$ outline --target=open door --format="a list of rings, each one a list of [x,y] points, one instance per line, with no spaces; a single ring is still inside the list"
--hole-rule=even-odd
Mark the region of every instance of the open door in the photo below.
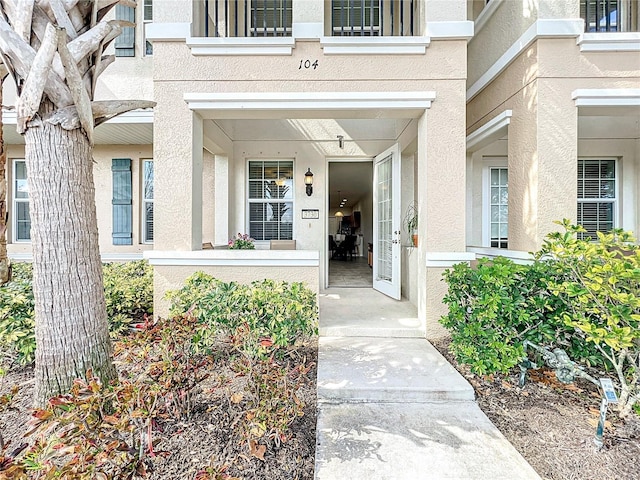
[[[374,219],[373,232],[373,288],[397,300],[401,299],[401,256],[400,201],[400,159],[399,144],[394,145],[374,158],[373,191],[373,215]]]

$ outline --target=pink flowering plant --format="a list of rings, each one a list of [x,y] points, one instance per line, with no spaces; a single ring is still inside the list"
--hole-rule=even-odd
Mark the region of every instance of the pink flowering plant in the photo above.
[[[254,240],[248,234],[244,234],[238,233],[235,238],[230,239],[228,243],[230,249],[255,249]]]

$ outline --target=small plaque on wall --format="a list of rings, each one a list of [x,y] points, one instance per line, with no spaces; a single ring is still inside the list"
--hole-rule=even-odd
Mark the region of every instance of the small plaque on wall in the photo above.
[[[317,209],[303,209],[302,212],[302,219],[319,219],[319,210]]]

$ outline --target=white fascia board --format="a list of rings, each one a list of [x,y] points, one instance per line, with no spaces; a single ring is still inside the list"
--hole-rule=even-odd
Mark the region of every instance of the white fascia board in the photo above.
[[[477,257],[474,253],[466,252],[426,252],[426,266],[429,268],[448,268],[458,263],[467,263],[473,260]]]
[[[169,41],[173,42],[184,41],[191,36],[190,25],[189,23],[145,23],[145,39],[152,41]]]
[[[467,102],[472,99],[501,73],[522,53],[537,40],[541,38],[557,38],[578,37],[582,32],[584,27],[584,23],[582,19],[568,19],[566,20],[549,19],[545,20],[539,20],[530,26],[520,38],[516,40],[506,52],[467,90]]]
[[[512,110],[506,110],[495,117],[470,134],[466,137],[467,151],[476,151],[504,135],[512,117]]]
[[[197,56],[200,55],[291,55],[292,51],[295,46],[295,39],[291,37],[227,37],[223,38],[219,37],[188,37],[186,41],[187,46],[190,47],[192,54]]]
[[[610,52],[619,51],[623,52],[634,51],[640,51],[640,32],[588,32],[580,35],[577,40],[581,52]]]
[[[578,89],[572,92],[572,97],[577,107],[600,107],[623,106],[640,106],[640,89]]]
[[[474,35],[474,22],[470,21],[439,21],[435,22],[427,22],[426,31],[427,36],[434,40],[465,40],[469,41]]]
[[[477,33],[485,26],[487,22],[493,15],[497,10],[504,0],[493,0],[485,5],[485,6],[475,21],[475,33]]]
[[[241,93],[184,93],[184,99],[191,110],[213,110],[217,109],[232,110],[340,110],[363,109],[428,109],[435,98],[435,92],[431,91],[422,92],[287,92],[257,93],[253,92]]]
[[[430,43],[430,38],[426,36],[400,37],[325,37],[320,38],[320,43],[324,53],[328,55],[347,55],[390,54],[400,55],[403,54],[426,54],[426,49]]]
[[[153,124],[154,113],[152,109],[142,109],[138,110],[135,110],[123,113],[106,121],[105,124]],[[3,110],[2,115],[2,123],[9,125],[15,125],[17,122],[17,115],[16,111],[12,109],[13,110]]]

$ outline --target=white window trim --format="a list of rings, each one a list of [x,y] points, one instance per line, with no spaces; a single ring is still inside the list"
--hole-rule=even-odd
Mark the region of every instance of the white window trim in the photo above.
[[[490,172],[492,168],[504,168],[508,169],[508,161],[507,157],[491,156],[493,157],[483,157],[482,180],[482,245],[487,248],[491,248],[491,232],[490,228],[491,222],[491,207],[490,196],[491,192],[490,183]]]
[[[578,161],[598,160],[603,161],[614,161],[615,175],[613,179],[615,182],[615,198],[611,199],[610,198],[576,199],[576,210],[579,203],[613,203],[613,228],[620,228],[621,222],[621,216],[620,211],[622,203],[621,194],[621,175],[620,169],[621,163],[619,157],[605,156],[579,156]],[[578,220],[576,216],[576,224]]]
[[[151,18],[149,19],[145,18],[145,9],[147,0],[145,0],[143,0],[142,9],[141,7],[142,13],[142,33],[143,37],[142,52],[143,56],[153,56],[153,54],[147,54],[146,47],[147,42],[154,43],[146,36],[147,30],[147,25],[153,24],[153,13]],[[148,0],[150,2],[151,6],[153,12],[153,2],[152,0]]]
[[[22,158],[17,158],[12,160],[11,182],[12,210],[13,214],[11,215],[12,219],[11,225],[12,231],[12,239],[13,243],[30,244],[32,239],[17,239],[17,215],[14,213],[17,212],[17,203],[29,203],[30,198],[28,197],[25,199],[18,199],[16,195],[15,187],[16,181],[16,162],[25,162],[26,166],[26,160]]]
[[[245,195],[245,233],[250,235],[250,203],[266,203],[266,199],[249,199],[249,191],[249,166],[250,162],[267,162],[271,161],[286,162],[290,161],[293,165],[292,188],[292,199],[281,199],[276,203],[292,203],[292,239],[295,239],[296,218],[295,211],[296,187],[296,163],[295,158],[291,157],[278,158],[272,157],[252,157],[246,159],[245,168],[246,168],[245,181],[246,194]],[[270,244],[270,240],[254,240],[256,247],[269,248]]]
[[[155,198],[151,199],[145,198],[144,184],[145,180],[144,176],[145,174],[145,164],[150,161],[154,167],[154,184],[155,182],[155,165],[152,158],[145,158],[141,160],[140,177],[141,185],[140,189],[141,205],[141,211],[140,236],[143,244],[148,244],[150,245],[154,243],[153,239],[150,240],[146,238],[146,230],[147,214],[146,205],[149,203],[154,204]],[[155,187],[154,189],[154,198],[155,196]],[[155,236],[155,230],[154,233]]]

